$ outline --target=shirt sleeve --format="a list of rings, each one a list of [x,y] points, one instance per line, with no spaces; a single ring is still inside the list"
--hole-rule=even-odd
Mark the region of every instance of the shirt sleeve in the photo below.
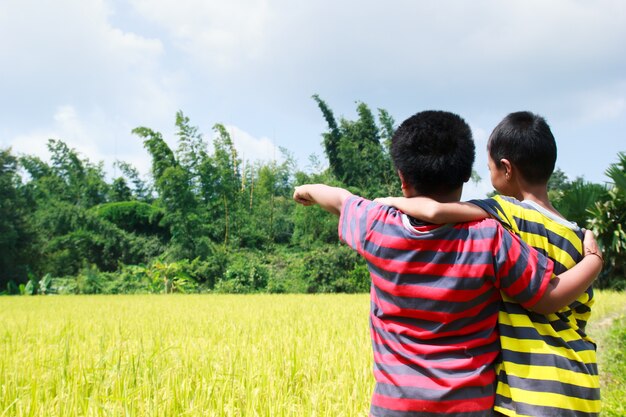
[[[469,202],[479,207],[484,210],[492,217],[499,221],[503,226],[509,230],[514,230],[514,220],[509,212],[503,204],[502,205],[503,200],[497,196],[496,197],[485,199],[480,199],[470,200]]]
[[[530,308],[539,301],[546,291],[549,282],[553,275],[554,262],[525,243],[517,236],[507,231],[501,227],[497,227],[494,258],[495,284],[502,292],[526,308]]]
[[[352,196],[345,200],[341,209],[338,227],[339,239],[362,255],[363,253],[363,246],[372,224],[378,214],[384,207],[381,205],[357,196]]]

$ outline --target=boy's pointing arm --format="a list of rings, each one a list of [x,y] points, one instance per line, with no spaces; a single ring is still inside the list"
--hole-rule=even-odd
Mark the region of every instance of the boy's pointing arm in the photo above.
[[[293,198],[296,202],[306,206],[317,204],[325,210],[335,215],[339,215],[344,201],[354,194],[342,188],[328,186],[323,184],[306,184],[295,188]]]

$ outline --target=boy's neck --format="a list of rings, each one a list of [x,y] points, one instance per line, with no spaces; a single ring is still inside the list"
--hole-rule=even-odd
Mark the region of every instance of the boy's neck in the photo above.
[[[519,188],[519,195],[515,196],[514,197],[521,201],[524,200],[532,201],[552,213],[560,217],[565,218],[554,207],[550,201],[547,188],[547,184],[533,185],[525,184]]]
[[[461,198],[462,192],[462,186],[458,189],[447,192],[443,192],[427,194],[422,194],[412,190],[408,192],[404,192],[404,197],[427,197],[440,203],[459,202]]]

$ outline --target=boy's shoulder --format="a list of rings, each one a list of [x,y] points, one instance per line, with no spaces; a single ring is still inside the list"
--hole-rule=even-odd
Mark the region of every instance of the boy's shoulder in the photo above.
[[[506,230],[500,222],[493,218],[489,217],[482,219],[468,222],[464,222],[456,223],[451,225],[453,230],[455,230],[459,233],[463,233],[464,230],[479,231],[479,236],[486,237],[485,234],[490,235],[495,235],[502,232]]]
[[[533,201],[529,200],[520,201],[513,197],[500,195],[496,195],[487,199],[479,200],[472,200],[472,202],[487,211],[489,214],[502,221],[503,218],[511,220],[515,218],[519,220],[548,225],[552,228],[556,227],[560,230],[577,233],[581,233],[581,229],[577,224],[566,219],[550,211]]]
[[[443,224],[433,224],[414,218],[394,207],[382,204],[357,195],[353,195],[344,202],[343,210],[346,218],[349,216],[365,216],[377,225],[397,223],[412,232],[428,232],[428,234],[458,234],[463,233],[463,230],[484,230],[488,233],[494,233],[498,230],[503,228],[502,224],[494,218],[489,217],[474,221],[466,222]],[[385,218],[383,222],[380,222],[381,218]]]
[[[527,201],[521,202],[513,198],[502,196],[495,196],[489,199],[472,202],[482,208],[491,216],[500,222],[509,231],[517,235],[527,243],[555,261],[555,270],[561,272],[572,267],[582,256],[584,232],[574,223],[568,221],[546,210],[542,207]]]

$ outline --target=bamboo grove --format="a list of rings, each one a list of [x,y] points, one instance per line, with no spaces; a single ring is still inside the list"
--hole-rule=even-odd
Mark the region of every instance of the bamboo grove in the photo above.
[[[278,161],[253,162],[243,159],[235,148],[229,131],[218,123],[209,142],[182,112],[176,113],[176,146],[170,146],[160,133],[143,126],[132,131],[142,143],[151,161],[150,175],[143,177],[133,165],[117,160],[114,179],[106,174],[103,163],[92,163],[58,139],[48,140],[49,162],[32,155],[16,155],[9,149],[0,149],[0,292],[7,294],[179,292],[360,292],[369,290],[368,270],[360,259],[337,241],[336,219],[316,208],[303,209],[290,201],[295,185],[308,182],[323,182],[338,185],[369,198],[397,194],[400,188],[387,150],[395,128],[392,116],[381,108],[375,115],[365,103],[357,103],[357,119],[336,118],[328,105],[318,95],[312,96],[329,127],[321,136],[327,164],[312,156],[306,171],[298,167],[287,149]],[[608,261],[599,286],[621,288],[626,286],[624,266],[626,258],[626,154],[620,153],[606,172],[612,183],[602,185],[589,183],[580,178],[571,181],[558,169],[551,182],[551,198],[562,214],[595,231]]]

